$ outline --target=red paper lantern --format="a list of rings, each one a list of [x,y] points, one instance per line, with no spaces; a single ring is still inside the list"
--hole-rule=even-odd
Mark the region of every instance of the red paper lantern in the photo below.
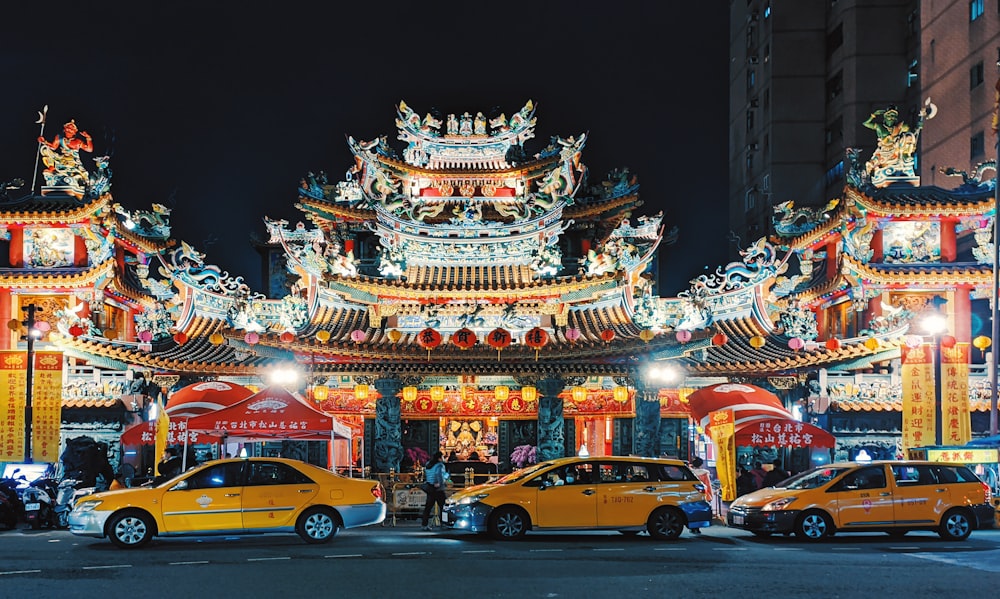
[[[454,332],[451,336],[451,342],[462,350],[467,350],[476,344],[477,338],[475,332],[467,328],[464,327]]]
[[[417,342],[422,348],[430,350],[436,348],[441,344],[442,338],[439,332],[432,328],[426,328],[419,333],[417,337]]]
[[[173,337],[174,341],[179,345],[184,344],[188,339],[187,335],[183,332],[177,332]]]
[[[286,331],[281,334],[279,338],[281,342],[286,343],[290,343],[295,340],[295,336],[293,333]]]
[[[713,336],[711,341],[714,346],[720,346],[725,345],[728,341],[728,337],[723,333],[719,332]]]
[[[841,348],[841,342],[835,338],[831,338],[825,342],[825,346],[828,350],[835,351]]]
[[[956,337],[949,335],[945,335],[940,338],[940,343],[942,347],[947,348],[951,348],[955,346],[957,342]]]
[[[617,335],[613,329],[604,329],[600,334],[602,340],[609,344],[615,337]]]
[[[512,341],[511,333],[505,329],[501,328],[497,328],[490,332],[487,337],[488,344],[495,349],[500,350],[509,346]]]
[[[75,324],[70,326],[68,330],[69,334],[74,337],[77,337],[83,334],[84,330],[80,325]]]
[[[548,332],[540,327],[535,327],[525,333],[524,341],[527,346],[537,350],[545,346],[549,340]]]

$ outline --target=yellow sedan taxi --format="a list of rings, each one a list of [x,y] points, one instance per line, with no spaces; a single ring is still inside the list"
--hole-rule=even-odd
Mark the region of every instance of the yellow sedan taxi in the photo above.
[[[692,530],[711,526],[712,508],[706,501],[705,487],[684,463],[678,460],[624,456],[607,456],[591,458],[571,457],[546,461],[514,472],[492,482],[466,488],[448,497],[442,515],[442,525],[457,530],[489,533],[499,540],[519,539],[529,530],[617,530],[629,535],[645,530],[656,539],[668,540],[678,538],[686,525]]]
[[[295,532],[307,543],[324,543],[330,541],[339,529],[382,523],[387,512],[378,481],[343,477],[320,467],[296,460],[277,458],[241,458],[217,460],[200,465],[156,486],[112,490],[84,496],[78,500],[69,516],[70,531],[76,535],[100,538],[107,537],[118,547],[131,548],[143,546],[154,536],[177,536]]]
[[[993,526],[995,508],[992,504],[990,488],[967,467],[959,464],[918,461],[876,461],[870,462],[828,464],[800,473],[772,487],[761,489],[737,498],[731,505],[726,519],[729,526],[747,530],[758,536],[795,533],[800,538],[811,541],[819,540],[840,532],[885,532],[894,536],[901,536],[912,530],[930,530],[949,540],[965,540],[975,528]]]

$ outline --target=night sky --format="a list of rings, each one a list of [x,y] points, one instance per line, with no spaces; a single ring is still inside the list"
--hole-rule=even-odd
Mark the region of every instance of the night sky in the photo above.
[[[345,136],[368,140],[385,134],[396,149],[395,107],[401,99],[417,112],[488,112],[496,105],[509,116],[531,99],[536,103],[536,136],[525,149],[537,153],[552,136],[590,135],[582,157],[594,184],[613,168],[626,166],[640,178],[643,214],[665,211],[664,223],[681,227],[678,244],[661,250],[661,296],[688,288],[688,280],[729,260],[734,249],[726,240],[728,73],[728,1],[720,0],[692,2],[548,1],[530,3],[416,2],[329,3],[328,8],[292,9],[297,3],[164,2],[144,8],[145,3],[87,2],[66,13],[47,3],[5,8],[4,32],[0,33],[0,68],[5,80],[0,99],[0,180],[22,177],[30,185],[36,153],[37,111],[49,105],[45,137],[50,140],[70,118],[94,137],[95,153],[84,157],[111,154],[112,194],[125,208],[149,210],[153,202],[170,207],[173,236],[193,244],[212,263],[261,290],[259,258],[249,242],[252,233],[265,237],[263,217],[304,220],[295,208],[297,183],[309,171],[325,171],[337,181],[352,163]]]

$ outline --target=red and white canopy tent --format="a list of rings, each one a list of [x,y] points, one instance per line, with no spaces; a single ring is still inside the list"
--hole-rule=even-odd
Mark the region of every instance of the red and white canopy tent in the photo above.
[[[328,441],[330,446],[328,467],[332,469],[338,465],[350,466],[352,431],[350,427],[307,403],[302,397],[279,386],[271,386],[228,407],[188,418],[185,427],[190,433],[207,433],[231,440],[256,441],[281,440],[305,440]]]
[[[185,386],[172,394],[165,407],[166,412],[171,419],[167,436],[167,445],[204,444],[215,444],[220,442],[221,437],[195,431],[189,434],[184,425],[184,418],[193,416],[225,408],[252,395],[252,390],[237,384],[221,381],[204,381]],[[120,443],[125,446],[155,445],[156,422],[152,420],[137,424],[125,430],[120,437]]]

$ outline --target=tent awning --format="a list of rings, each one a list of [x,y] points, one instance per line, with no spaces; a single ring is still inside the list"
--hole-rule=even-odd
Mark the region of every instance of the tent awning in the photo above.
[[[834,448],[836,441],[835,437],[830,433],[814,425],[787,418],[762,418],[736,424],[736,446],[773,447],[804,448]]]
[[[197,431],[187,431],[184,420],[171,420],[166,441],[168,445],[182,445],[186,442],[191,445],[200,444],[214,444],[220,442],[220,437],[209,433]],[[156,429],[156,421],[141,422],[125,430],[120,437],[120,443],[124,446],[155,445]]]

